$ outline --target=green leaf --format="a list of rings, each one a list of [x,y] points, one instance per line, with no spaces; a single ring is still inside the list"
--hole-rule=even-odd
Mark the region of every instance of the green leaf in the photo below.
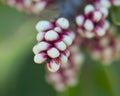
[[[120,7],[112,7],[111,10],[112,21],[117,25],[120,25]]]
[[[49,87],[45,79],[45,65],[43,64],[40,65],[34,64],[33,60],[34,54],[33,56],[32,48],[37,42],[35,36],[36,38],[37,31],[35,30],[35,26],[38,21],[38,17],[30,16],[27,15],[23,13],[19,12],[13,8],[11,8],[5,5],[0,4],[0,96],[44,96],[55,96],[56,93],[50,85]]]

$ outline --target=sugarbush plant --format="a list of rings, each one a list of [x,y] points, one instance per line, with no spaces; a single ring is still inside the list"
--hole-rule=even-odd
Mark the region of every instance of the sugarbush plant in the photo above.
[[[2,3],[11,7],[15,8],[22,13],[23,12],[31,16],[35,16],[36,18],[40,17],[40,20],[42,14],[47,15],[48,15],[47,20],[42,20],[38,21],[38,22],[34,28],[37,32],[38,32],[36,37],[37,43],[32,49],[35,56],[34,55],[33,59],[36,64],[43,64],[45,65],[47,70],[45,78],[48,83],[54,87],[56,91],[61,92],[65,92],[70,86],[70,88],[78,84],[79,82],[79,74],[81,74],[81,69],[82,71],[83,66],[87,60],[99,61],[104,67],[109,66],[119,58],[120,50],[120,45],[119,41],[120,39],[118,29],[119,29],[120,21],[120,0],[2,0]],[[57,9],[57,16],[56,14],[52,14],[52,18],[49,17],[49,13],[45,13],[44,14],[45,10],[49,10],[50,12],[54,11],[54,7],[56,11]],[[90,56],[86,56],[86,54],[88,55]],[[104,95],[107,96],[109,95]]]

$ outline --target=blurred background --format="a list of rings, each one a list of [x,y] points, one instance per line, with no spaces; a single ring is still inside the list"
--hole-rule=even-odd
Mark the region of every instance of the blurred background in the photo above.
[[[20,12],[13,8],[7,6],[0,3],[0,96],[120,96],[120,60],[114,61],[112,65],[108,66],[103,66],[103,65],[99,63],[101,62],[93,61],[88,57],[85,62],[81,70],[80,76],[79,83],[77,86],[70,88],[64,92],[63,93],[59,93],[55,91],[53,87],[49,84],[47,82],[45,79],[46,71],[45,65],[44,64],[38,65],[34,63],[33,58],[34,55],[32,51],[32,47],[36,44],[36,40],[35,39],[36,33],[35,26],[38,21],[44,17],[44,14],[42,17],[38,17],[26,14],[22,12]],[[45,12],[46,16],[45,17],[49,14],[49,12]]]

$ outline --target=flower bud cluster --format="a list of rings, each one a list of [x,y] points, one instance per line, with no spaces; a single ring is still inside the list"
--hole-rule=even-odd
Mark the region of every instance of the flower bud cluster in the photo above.
[[[59,18],[50,22],[51,21],[39,21],[36,26],[37,32],[38,30],[37,38],[38,44],[34,46],[33,51],[35,55],[34,60],[36,63],[40,64],[44,62],[48,63],[47,64],[47,68],[52,72],[56,72],[60,67],[60,65],[65,64],[67,63],[69,55],[70,55],[69,48],[71,45],[75,37],[75,36],[74,32],[70,29],[69,21],[65,18],[61,18],[63,17]]]
[[[71,87],[76,85],[78,82],[79,76],[78,76],[80,72],[79,72],[81,68],[82,63],[83,65],[84,57],[82,53],[80,53],[79,48],[78,42],[77,44],[76,41],[75,41],[70,48],[70,53],[71,53],[69,57],[68,62],[67,64],[61,65],[61,67],[58,71],[53,73],[49,72],[47,74],[47,81],[55,87],[56,90],[57,88],[57,91],[64,91],[66,88],[71,86]]]
[[[109,10],[112,6],[116,6],[116,7],[120,6],[120,0],[2,0],[4,1],[8,4],[20,10],[27,11],[25,12],[31,13],[38,14],[47,7],[50,3],[54,2],[54,3],[53,7],[55,4],[58,8],[60,13],[60,16],[62,17],[54,19],[50,21],[45,20],[39,21],[36,25],[36,29],[38,32],[36,38],[38,42],[33,48],[33,51],[35,55],[34,58],[34,62],[38,64],[46,63],[47,69],[49,70],[47,73],[46,78],[48,82],[52,84],[55,88],[56,90],[60,91],[64,91],[67,87],[76,85],[78,81],[78,76],[80,72],[81,66],[83,64],[84,58],[83,54],[80,52],[80,48],[83,43],[83,46],[90,49],[91,57],[96,60],[100,60],[105,64],[110,64],[111,62],[112,61],[118,57],[120,53],[120,49],[119,38],[114,32],[113,27],[112,28],[107,20],[107,16],[109,15]],[[72,26],[76,31],[76,33],[72,31],[70,27],[70,22],[65,18],[68,18],[76,24],[76,26]],[[49,18],[49,14],[50,13],[46,14]],[[77,12],[81,12],[80,14]],[[81,9],[84,8],[83,10]]]
[[[84,14],[81,14],[76,17],[77,30],[79,34],[83,37],[88,38],[99,37],[104,36],[109,27],[109,23],[106,19],[106,18],[108,14],[108,10],[105,8],[97,8],[92,5],[88,5],[85,7]]]
[[[120,6],[120,0],[92,0],[94,4],[98,7],[102,7],[109,8],[112,6]]]
[[[7,3],[11,6],[15,7],[19,10],[27,11],[27,12],[31,13],[38,14],[43,10],[45,9],[48,4],[51,0],[5,0],[6,4]]]
[[[96,60],[100,59],[98,60],[100,60],[105,64],[111,64],[111,62],[119,56],[120,52],[120,50],[119,37],[117,37],[115,33],[112,33],[116,30],[110,29],[109,29],[106,35],[100,38],[93,38],[92,40],[88,40],[89,45],[88,43],[90,49],[92,58]]]

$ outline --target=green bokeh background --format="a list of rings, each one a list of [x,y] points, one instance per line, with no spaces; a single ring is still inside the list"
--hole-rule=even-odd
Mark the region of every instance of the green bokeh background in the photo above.
[[[79,84],[75,87],[69,89],[62,93],[57,93],[52,86],[47,83],[45,79],[46,69],[44,64],[38,65],[33,62],[33,57],[34,55],[32,51],[32,47],[36,44],[36,40],[35,37],[37,33],[35,29],[35,25],[38,21],[39,20],[46,17],[50,12],[48,11],[43,15],[40,17],[35,16],[26,14],[22,12],[20,12],[13,8],[7,6],[0,3],[0,96],[120,96],[120,60],[115,61],[111,66],[104,66],[99,62],[90,60],[88,56],[87,59],[86,59],[80,74]]]

